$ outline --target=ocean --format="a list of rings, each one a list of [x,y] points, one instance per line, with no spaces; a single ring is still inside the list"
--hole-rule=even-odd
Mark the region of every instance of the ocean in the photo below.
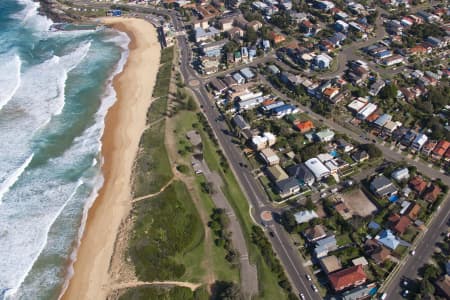
[[[85,223],[88,209],[92,204],[103,181],[101,172],[102,158],[100,152],[105,115],[115,100],[115,93],[112,87],[112,77],[121,71],[126,60],[129,40],[127,36],[111,29],[95,30],[48,31],[53,22],[37,13],[38,4],[30,0],[0,0],[0,7],[0,97],[0,299],[58,299],[72,272],[71,268]]]

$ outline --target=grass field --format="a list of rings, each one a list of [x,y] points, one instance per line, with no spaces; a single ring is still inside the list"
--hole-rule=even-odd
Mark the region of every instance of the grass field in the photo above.
[[[220,173],[224,181],[224,185],[222,189],[225,195],[232,206],[243,228],[249,249],[250,259],[252,263],[256,263],[258,268],[258,276],[260,291],[260,295],[259,299],[286,299],[287,295],[278,284],[278,279],[276,274],[272,273],[268,267],[264,262],[260,253],[256,246],[250,242],[251,228],[254,224],[250,217],[249,206],[248,202],[234,176],[230,169],[224,173],[219,163],[220,158],[217,152],[217,148],[208,137],[204,131],[201,131],[203,142],[203,148],[205,160],[206,160],[210,169]]]
[[[138,287],[127,291],[118,299],[123,300],[186,300],[208,300],[209,296],[207,292],[204,288],[200,288],[193,292],[189,288],[181,287],[168,288],[152,287]]]
[[[137,156],[136,164],[134,172],[134,185],[133,189],[134,193],[134,197],[138,197],[154,193],[160,190],[173,176],[170,163],[168,159],[164,142],[164,134],[165,122],[160,122],[155,124],[144,132],[141,138],[140,145],[140,151]]]
[[[239,282],[239,268],[233,268],[225,259],[226,252],[223,248],[212,245],[211,257],[213,265],[211,266],[217,280]],[[186,137],[187,132],[193,129],[192,125],[198,121],[197,118],[196,113],[191,111],[183,111],[183,112],[174,116],[172,121],[176,124],[176,139],[179,143],[190,144]],[[196,184],[194,188],[199,196],[201,206],[208,216],[212,214],[213,208],[215,208],[214,204],[210,196],[201,190],[201,184],[207,181],[203,176],[196,176],[195,180]],[[190,154],[185,157],[182,157],[182,162],[189,165],[190,158]],[[213,236],[211,232],[211,240]]]
[[[204,231],[197,211],[184,184],[176,180],[159,195],[136,203],[133,208],[132,213],[135,221],[129,244],[129,254],[135,266],[137,277],[141,280],[146,281],[179,279],[186,274],[199,274],[199,270],[192,270],[192,257],[191,252],[196,254],[204,239]]]

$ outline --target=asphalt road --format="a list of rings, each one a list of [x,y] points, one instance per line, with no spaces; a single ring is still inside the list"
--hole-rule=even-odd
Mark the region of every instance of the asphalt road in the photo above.
[[[242,153],[231,141],[231,137],[224,134],[223,130],[228,129],[226,125],[215,121],[220,114],[210,100],[202,78],[198,77],[189,65],[191,56],[190,47],[184,36],[178,36],[178,42],[182,57],[180,67],[184,80],[188,83],[192,80],[198,80],[199,85],[191,88],[203,106],[203,110],[219,141],[221,147],[241,187],[249,200],[252,207],[252,215],[256,222],[261,223],[261,213],[266,210],[271,210],[271,205],[267,196],[253,176],[250,170],[240,167],[239,163],[243,161]],[[304,277],[309,271],[303,265],[302,259],[284,230],[280,225],[272,221],[267,224],[268,229],[273,232],[273,238],[268,234],[273,246],[281,261],[296,293],[303,292],[307,299],[322,299],[319,295],[311,290],[311,283]],[[400,291],[400,283],[404,276],[410,276],[417,273],[417,269],[428,260],[433,251],[433,245],[439,240],[441,232],[445,231],[447,227],[446,223],[450,213],[450,202],[447,196],[424,237],[416,248],[416,254],[405,261],[399,271],[389,284],[386,291],[392,297],[398,298]],[[406,160],[412,165],[416,166],[419,171],[432,178],[441,178],[445,184],[450,185],[450,178],[422,162],[409,159],[389,148],[378,144],[385,158],[393,161]],[[359,57],[355,55],[356,51],[367,43],[373,43],[384,37],[383,26],[377,26],[376,37],[362,44],[357,44],[343,50],[340,54],[338,71],[342,72],[348,61]],[[307,107],[299,106],[314,119],[335,130],[348,135],[355,140],[363,143],[367,142],[365,137],[352,130],[346,128],[313,112]],[[183,30],[183,24],[178,20],[176,12],[137,6],[127,6],[138,12],[162,14],[170,16],[176,30]],[[375,71],[393,74],[391,70],[379,69]],[[105,3],[96,5],[89,5],[89,7],[106,7]],[[323,75],[333,77],[338,74]],[[377,25],[382,20],[378,18]],[[398,68],[397,72],[402,71]]]
[[[415,249],[415,255],[413,256],[409,255],[407,259],[401,262],[402,266],[389,283],[385,291],[388,295],[388,299],[397,299],[401,297],[401,294],[404,289],[401,284],[404,279],[409,279],[414,280],[417,276],[418,269],[428,262],[434,251],[436,242],[440,241],[443,238],[441,234],[448,231],[447,223],[450,217],[450,202],[449,200],[450,196],[447,196],[447,198],[441,205],[438,211],[427,230],[422,240],[419,241]]]

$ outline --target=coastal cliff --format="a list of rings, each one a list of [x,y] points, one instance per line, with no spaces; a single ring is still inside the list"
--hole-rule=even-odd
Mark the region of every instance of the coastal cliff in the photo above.
[[[58,23],[67,22],[82,21],[83,17],[74,13],[69,13],[69,7],[63,4],[56,0],[37,0],[40,4],[39,12],[49,18],[54,22]]]

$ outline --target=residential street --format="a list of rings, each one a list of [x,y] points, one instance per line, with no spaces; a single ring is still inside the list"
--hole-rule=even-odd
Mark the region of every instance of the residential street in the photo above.
[[[252,216],[258,224],[262,223],[261,214],[265,211],[275,211],[267,195],[250,170],[241,166],[245,159],[240,148],[231,142],[232,137],[224,133],[228,128],[226,123],[217,121],[220,114],[207,91],[205,85],[211,76],[201,77],[190,67],[191,51],[190,46],[185,36],[177,35],[177,41],[181,57],[180,68],[184,81],[193,92],[202,106],[202,110],[215,134],[232,170],[236,177],[252,208]],[[408,258],[389,282],[386,291],[389,299],[399,299],[401,294],[400,282],[404,277],[415,278],[418,268],[427,262],[434,249],[434,245],[441,237],[441,233],[447,229],[447,223],[450,212],[450,197],[447,197],[435,216],[423,238],[416,247],[415,255]],[[296,248],[292,243],[290,238],[280,224],[271,221],[266,223],[266,233],[271,242],[283,265],[296,293],[303,292],[308,300],[321,299],[320,295],[312,290],[311,283],[305,276],[309,271]],[[379,143],[375,140],[385,159],[391,161],[405,161],[427,176],[434,179],[441,178],[446,185],[450,186],[450,177],[444,174],[439,170],[429,167],[427,163],[406,157],[398,150],[387,145]],[[319,78],[332,78],[344,71],[349,60],[362,59],[356,50],[383,39],[386,33],[382,25],[382,19],[379,15],[377,22],[376,36],[364,42],[353,44],[340,52],[338,58],[338,68],[335,72],[322,74]],[[347,123],[345,127],[331,119],[327,119],[294,100],[290,99],[294,103],[317,123],[322,124],[340,133],[344,133],[354,140],[361,143],[372,143],[373,138],[359,129]],[[163,14],[170,17],[177,31],[182,31],[184,28],[175,11],[147,8],[129,5],[132,10],[148,13]],[[256,65],[260,63],[273,62],[293,73],[298,74],[299,72],[276,60],[271,54],[255,61],[248,65]],[[394,70],[381,68],[370,62],[370,67],[380,74],[388,76],[403,71],[403,66]],[[290,98],[277,90],[273,89],[274,94],[284,99]],[[260,82],[273,86],[263,76],[259,76]],[[107,5],[98,3],[89,7],[104,7]],[[242,66],[218,74],[224,74],[241,68]],[[380,15],[383,10],[379,10]]]

